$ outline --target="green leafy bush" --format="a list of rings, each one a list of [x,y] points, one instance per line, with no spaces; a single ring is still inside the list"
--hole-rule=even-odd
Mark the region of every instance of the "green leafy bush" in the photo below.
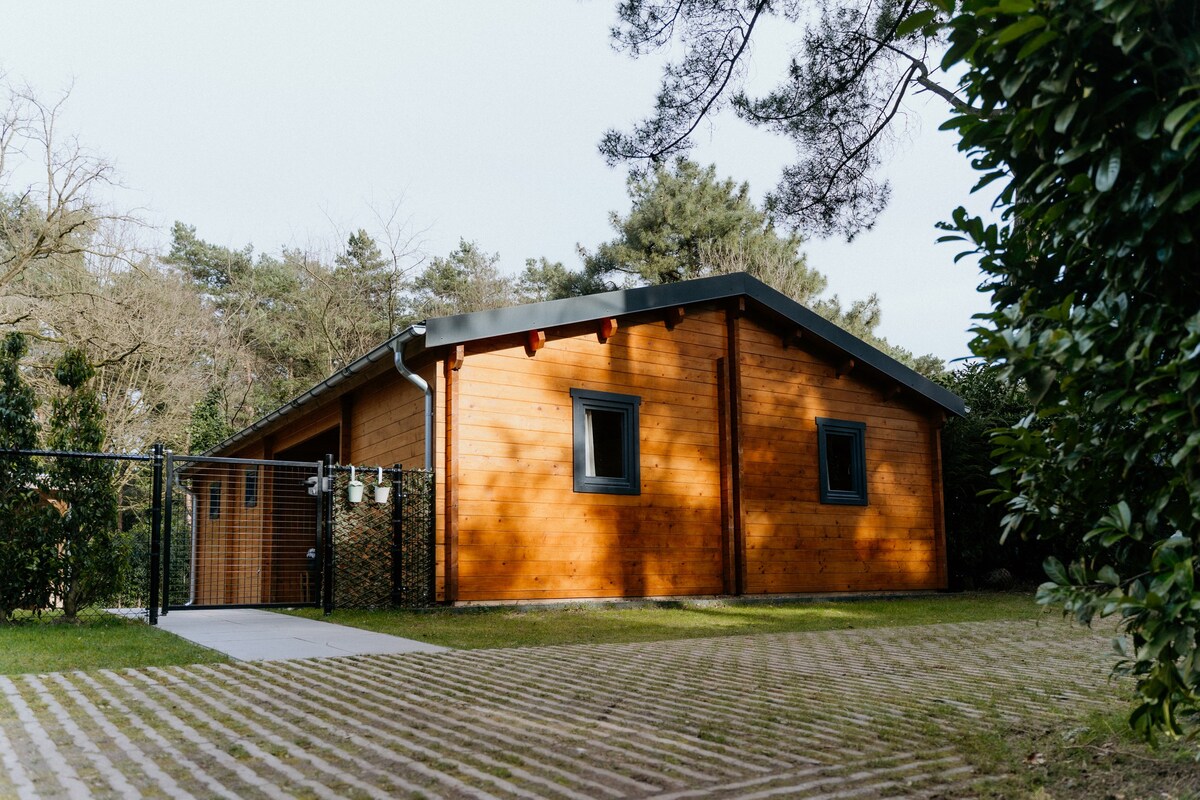
[[[1200,596],[1196,589],[1200,504],[1200,248],[1194,235],[1200,227],[1200,40],[1197,4],[1178,0],[1005,0],[935,0],[948,17],[949,47],[943,67],[965,70],[960,89],[972,109],[949,120],[982,175],[979,186],[998,186],[1002,222],[993,225],[958,208],[949,227],[979,255],[994,305],[976,330],[975,353],[1001,366],[1004,379],[1027,384],[1036,411],[995,438],[1006,531],[1081,543],[1069,567],[1052,557],[1040,596],[1089,622],[1097,615],[1120,614],[1124,633],[1120,668],[1136,676],[1141,699],[1130,720],[1143,735],[1184,733],[1186,716],[1200,711]]]

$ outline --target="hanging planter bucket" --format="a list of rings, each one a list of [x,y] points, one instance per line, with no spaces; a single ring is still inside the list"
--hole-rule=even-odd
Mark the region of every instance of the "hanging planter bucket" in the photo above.
[[[387,503],[389,498],[391,487],[382,485],[383,479],[383,471],[381,466],[378,471],[377,483],[374,487],[374,499],[376,503],[381,504]]]
[[[355,469],[352,465],[350,468],[351,475],[347,489],[348,499],[350,503],[357,503],[361,502],[363,498],[364,484],[360,481],[356,479],[355,473]]]

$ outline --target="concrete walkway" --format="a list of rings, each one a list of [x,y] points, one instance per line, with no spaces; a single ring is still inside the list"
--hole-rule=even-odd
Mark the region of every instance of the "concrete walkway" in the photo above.
[[[214,610],[176,610],[158,618],[158,628],[243,661],[264,661],[341,656],[443,652],[446,648],[400,637],[294,616],[253,609],[218,609]]]

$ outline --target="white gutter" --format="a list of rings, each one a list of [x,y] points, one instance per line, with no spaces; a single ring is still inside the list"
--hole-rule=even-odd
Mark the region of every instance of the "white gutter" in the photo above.
[[[434,426],[433,392],[428,382],[410,370],[403,360],[403,352],[405,344],[416,337],[425,335],[426,328],[424,323],[418,323],[406,329],[391,340],[394,357],[394,365],[398,372],[424,394],[425,455],[424,467],[427,472],[433,472]]]

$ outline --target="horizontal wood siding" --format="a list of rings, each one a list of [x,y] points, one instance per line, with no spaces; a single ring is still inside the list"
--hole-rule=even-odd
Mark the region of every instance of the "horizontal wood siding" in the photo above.
[[[278,453],[303,442],[315,436],[338,426],[341,419],[341,409],[335,398],[328,398],[332,401],[313,409],[297,413],[294,422],[279,430],[275,435],[274,450]]]
[[[396,371],[390,370],[356,391],[351,407],[350,449],[354,463],[364,465],[390,466],[398,462],[408,469],[422,468],[424,461],[424,394]],[[418,373],[432,386],[436,384],[432,364]]]
[[[657,318],[622,326],[603,344],[592,326],[547,332],[546,344],[531,357],[518,339],[498,343],[487,352],[473,352],[468,344],[464,365],[459,372],[458,595],[459,601],[708,594],[721,593],[721,514],[716,363],[724,354],[723,316],[717,311],[693,311],[671,331]],[[572,388],[640,395],[640,496],[573,492]]]
[[[424,393],[396,371],[390,370],[371,380],[355,392],[350,410],[351,427],[349,446],[354,464],[388,467],[398,463],[406,469],[419,469],[424,467],[425,446]],[[444,437],[444,401],[440,376],[441,362],[432,362],[416,371],[433,389],[435,404],[435,454],[444,452],[442,448]],[[437,483],[436,491],[437,547],[440,554],[444,541],[444,521],[442,511],[442,465],[435,455],[434,466]],[[444,599],[444,564],[440,558],[437,564],[436,599]]]
[[[940,553],[936,545],[930,418],[900,401],[884,402],[880,389],[851,374],[838,379],[835,364],[798,347],[783,348],[780,338],[749,319],[739,320],[741,340],[741,408],[747,593],[938,589]],[[866,424],[867,506],[832,505],[819,503],[817,417],[858,421]]]

